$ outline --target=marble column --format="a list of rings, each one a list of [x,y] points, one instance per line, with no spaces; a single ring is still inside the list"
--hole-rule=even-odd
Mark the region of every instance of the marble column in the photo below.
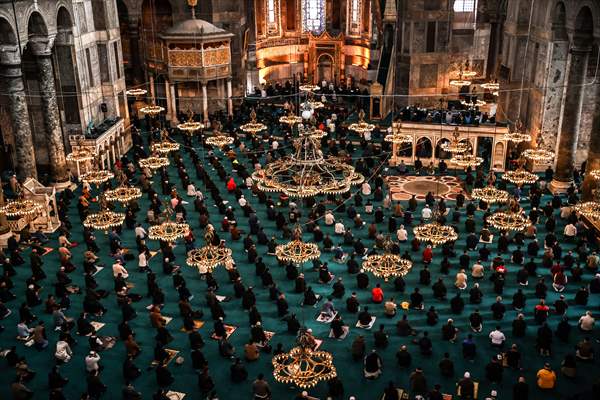
[[[166,119],[170,121],[174,121],[172,111],[170,97],[170,87],[168,79],[165,79],[165,87],[166,107],[166,111],[167,109],[166,115]]]
[[[20,54],[18,46],[4,45],[0,47],[0,81],[4,84],[7,100],[8,98],[8,109],[12,123],[13,135],[15,139],[16,163],[16,173],[19,180],[24,180],[29,177],[37,178],[35,155],[31,128],[30,126],[29,115],[22,73]]]
[[[569,70],[563,110],[562,122],[559,134],[556,158],[554,179],[550,184],[550,189],[555,192],[562,192],[566,191],[573,181],[573,173],[578,131],[580,121],[583,96],[583,87],[581,86],[584,82],[587,69],[587,64],[590,51],[589,47],[582,48],[575,47],[570,50]]]
[[[68,181],[68,176],[66,159],[59,112],[56,93],[53,67],[51,55],[52,42],[46,38],[36,40],[30,40],[28,44],[36,58],[38,73],[38,81],[40,89],[43,111],[44,122],[45,126],[51,172],[51,178],[53,182],[59,183]]]
[[[228,115],[231,116],[233,115],[232,93],[232,82],[231,78],[227,78],[227,105]]]
[[[173,120],[173,121],[177,121],[177,117],[176,100],[175,84],[171,84],[173,85],[170,85],[170,98],[171,102],[170,106],[172,110]]]
[[[202,88],[203,112],[203,116],[204,122],[209,122],[208,109],[207,86],[206,83],[202,82]]]

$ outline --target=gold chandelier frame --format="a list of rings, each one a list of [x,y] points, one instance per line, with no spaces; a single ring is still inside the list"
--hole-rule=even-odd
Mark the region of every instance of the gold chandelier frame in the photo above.
[[[130,89],[126,90],[126,95],[136,97],[142,96],[148,93],[146,89],[136,88],[132,88],[134,89]]]
[[[103,209],[97,213],[93,213],[88,215],[83,222],[84,227],[92,228],[98,230],[108,231],[108,230],[122,225],[125,219],[125,214]]]
[[[437,222],[431,222],[433,223],[423,224],[413,228],[414,237],[421,242],[427,243],[431,243],[434,247],[440,245],[457,240],[458,236],[453,227],[446,225],[442,225]]]
[[[14,199],[16,200],[7,201],[4,205],[0,207],[0,214],[4,214],[8,217],[20,217],[33,215],[39,213],[43,208],[42,204],[28,199]]]
[[[471,197],[477,200],[482,200],[490,204],[499,203],[508,203],[510,196],[508,192],[504,190],[498,189],[492,186],[488,186],[484,188],[477,188],[472,190]]]
[[[528,228],[532,224],[523,212],[503,211],[498,211],[487,218],[487,223],[493,227],[501,231],[522,231]]]
[[[366,122],[365,120],[365,116],[366,116],[365,112],[361,109],[358,114],[358,122],[350,124],[348,127],[348,131],[349,130],[362,134],[373,131],[375,129],[375,125]]]
[[[168,157],[153,156],[144,159],[140,159],[139,164],[141,168],[148,168],[152,171],[157,170],[170,164]]]
[[[145,114],[147,114],[153,117],[159,114],[165,110],[165,108],[161,106],[153,104],[150,104],[140,108],[139,111]]]
[[[267,127],[264,123],[257,122],[257,115],[254,109],[252,109],[250,115],[250,122],[247,123],[240,126],[240,130],[241,130],[247,133],[255,134],[259,132],[267,129]]]
[[[140,188],[129,186],[122,185],[114,189],[108,190],[104,192],[104,196],[107,201],[114,202],[127,203],[142,197],[142,193]]]
[[[476,167],[482,164],[484,160],[480,157],[469,154],[455,154],[450,160],[450,162],[458,166],[466,168],[469,167]]]
[[[86,147],[81,147],[74,150],[66,156],[66,161],[77,162],[82,162],[96,159],[96,153],[92,150]]]
[[[317,244],[313,243],[309,243],[302,241],[302,231],[299,225],[297,226],[294,231],[293,239],[289,242],[285,244],[277,245],[275,249],[275,254],[278,260],[291,262],[295,264],[300,264],[319,258],[321,253]]]
[[[273,373],[274,379],[278,382],[286,384],[293,384],[300,388],[305,389],[313,387],[322,381],[327,381],[337,376],[337,372],[333,362],[333,356],[330,352],[313,350],[308,345],[305,332],[298,340],[298,346],[294,347],[289,352],[279,354],[273,357],[272,362],[274,369]]]
[[[268,192],[281,192],[291,197],[309,197],[321,194],[340,194],[349,191],[351,186],[361,184],[364,180],[363,175],[355,172],[354,167],[331,157],[325,159],[319,148],[318,140],[311,135],[310,129],[300,128],[300,137],[294,140],[295,152],[290,156],[275,160],[268,164],[264,168],[254,171],[252,177],[259,189]]]
[[[106,170],[97,170],[93,171],[87,172],[80,176],[81,181],[91,184],[99,185],[113,178],[114,174],[110,171]]]
[[[210,223],[206,228],[204,236],[206,244],[202,248],[193,249],[187,253],[186,263],[190,266],[196,267],[200,270],[206,270],[206,272],[211,272],[220,265],[223,265],[226,269],[230,269],[233,265],[232,250],[228,248],[223,244],[215,245],[213,244],[214,234],[214,228]]]

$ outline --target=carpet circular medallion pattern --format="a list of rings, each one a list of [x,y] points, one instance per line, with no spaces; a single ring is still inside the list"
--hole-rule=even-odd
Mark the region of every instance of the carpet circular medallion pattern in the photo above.
[[[392,200],[397,201],[409,200],[414,194],[418,201],[424,201],[428,192],[432,192],[435,195],[443,198],[446,200],[455,200],[457,196],[463,189],[463,184],[460,178],[453,176],[423,176],[408,175],[404,176],[389,176],[385,178],[391,195]]]

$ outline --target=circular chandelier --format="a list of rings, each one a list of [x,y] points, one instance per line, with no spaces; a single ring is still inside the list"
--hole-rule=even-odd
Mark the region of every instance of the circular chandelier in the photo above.
[[[537,175],[528,171],[523,168],[518,168],[517,170],[507,171],[502,175],[502,179],[506,180],[516,185],[520,186],[526,184],[532,184],[536,182],[539,178]]]
[[[451,139],[440,144],[440,148],[444,151],[449,153],[456,154],[464,153],[468,151],[470,147],[470,143],[468,141],[460,139],[460,134],[457,126],[452,135]]]
[[[506,140],[514,143],[529,142],[533,139],[532,138],[529,134],[518,131],[513,131],[515,132],[509,132],[503,135],[504,140]]]
[[[461,167],[467,168],[468,167],[476,167],[483,163],[483,158],[475,156],[471,154],[455,154],[450,160],[450,162]]]
[[[430,243],[435,246],[458,240],[458,236],[453,227],[446,225],[442,225],[436,222],[420,225],[414,228],[413,231],[416,239],[421,242]]]
[[[139,111],[145,114],[147,114],[151,116],[155,116],[159,114],[165,110],[164,107],[159,106],[157,105],[151,104],[143,107],[139,109]]]
[[[245,132],[254,134],[267,129],[267,127],[265,124],[257,122],[257,117],[256,113],[254,109],[252,109],[250,115],[250,117],[251,121],[245,124],[240,126],[240,129]]]
[[[206,245],[200,248],[191,250],[187,254],[186,263],[190,266],[196,267],[202,271],[211,272],[220,265],[224,266],[228,269],[233,265],[232,250],[228,248],[223,244],[217,245],[213,245],[214,233],[214,227],[209,224],[206,229],[204,237]]]
[[[79,149],[74,150],[66,156],[66,161],[78,162],[82,162],[91,160],[95,160],[96,154],[93,150],[85,147],[80,147]]]
[[[107,201],[116,201],[122,203],[127,203],[138,198],[142,197],[142,193],[140,189],[136,187],[125,186],[121,186],[114,189],[112,189],[104,192],[104,196]]]
[[[102,230],[106,231],[112,228],[117,227],[122,225],[125,219],[125,213],[119,213],[108,210],[103,210],[97,213],[93,213],[88,215],[83,222],[83,225],[88,228],[92,228],[98,230]]]
[[[412,262],[403,258],[398,255],[390,253],[392,242],[388,237],[384,246],[385,248],[385,252],[382,256],[376,254],[368,256],[362,264],[362,268],[366,271],[371,272],[376,277],[383,278],[386,283],[391,277],[405,276],[409,272],[412,267]]]
[[[394,132],[394,133],[386,135],[384,138],[385,141],[397,144],[408,144],[413,142],[413,137],[410,135],[405,134],[401,134]]]
[[[310,92],[319,91],[321,86],[309,84],[299,85],[299,90],[303,92]]]
[[[170,221],[166,221],[158,225],[150,226],[148,233],[148,237],[152,240],[157,240],[167,242],[174,242],[178,239],[184,237],[188,232],[190,228],[188,224],[182,223],[178,223]]]
[[[155,143],[154,142],[151,146],[151,150],[154,152],[161,154],[167,154],[173,151],[179,150],[181,144],[167,140],[162,140],[162,141]]]
[[[323,102],[317,100],[311,99],[307,99],[306,101],[300,104],[301,109],[306,110],[313,110],[313,111],[317,109],[324,108],[325,106]]]
[[[412,135],[404,134],[401,133],[401,124],[397,122],[392,122],[391,133],[386,135],[384,138],[385,141],[397,144],[408,144],[413,142],[413,138]]]
[[[300,388],[304,389],[314,387],[321,381],[327,381],[337,376],[337,372],[333,362],[333,356],[330,352],[312,350],[308,333],[302,332],[298,340],[298,345],[286,353],[282,353],[273,357],[272,362],[274,369],[273,373],[274,379],[278,382],[286,384],[293,384]]]
[[[357,123],[353,123],[348,126],[348,130],[354,131],[360,134],[362,134],[373,131],[376,127],[372,124],[370,124],[365,121],[365,112],[361,109],[358,114],[359,119]]]
[[[226,146],[230,145],[234,143],[234,138],[224,134],[220,132],[219,132],[205,139],[205,143],[212,146],[222,148]]]
[[[300,227],[296,227],[293,240],[285,244],[276,246],[275,253],[278,260],[283,261],[288,261],[297,264],[299,264],[319,258],[321,253],[317,244],[302,242],[302,231]]]
[[[496,81],[492,81],[481,84],[481,88],[489,90],[493,92],[498,91],[500,87],[500,84]]]
[[[493,227],[501,231],[522,231],[529,227],[531,223],[527,217],[521,212],[504,211],[500,211],[493,214],[487,218],[487,223]]]
[[[36,214],[42,210],[43,206],[39,203],[31,200],[23,199],[15,199],[17,200],[8,201],[7,203],[0,207],[0,214],[4,214],[8,217],[19,217],[32,215]]]
[[[268,164],[263,168],[255,171],[252,176],[260,190],[271,192],[282,192],[291,197],[309,197],[321,194],[338,194],[348,192],[351,186],[361,184],[365,178],[360,174],[355,172],[354,167],[333,158],[325,158],[319,147],[318,140],[310,134],[310,130],[301,128],[299,137],[294,142],[295,152],[290,156],[278,159]]]
[[[526,133],[522,123],[519,118],[515,123],[513,131],[507,133],[502,137],[506,140],[514,143],[529,142],[533,139],[530,134]]]
[[[474,100],[469,101],[461,100],[460,103],[465,106],[471,108],[477,107],[481,107],[487,104],[485,101],[481,100]]]
[[[596,201],[589,201],[585,202],[579,203],[573,206],[574,210],[580,214],[585,216],[591,219],[600,219],[600,202]]]
[[[139,160],[139,164],[141,168],[148,168],[153,171],[169,165],[170,163],[168,159],[169,158],[156,156],[152,156],[147,158],[141,159]]]
[[[298,123],[302,123],[302,117],[298,116],[294,114],[290,111],[291,112],[287,115],[283,116],[279,118],[279,122],[282,123],[292,126]]]
[[[178,129],[187,133],[190,134],[205,127],[203,123],[199,122],[193,120],[193,115],[190,111],[188,121],[186,121],[177,125]]]
[[[132,89],[126,90],[126,94],[129,96],[139,97],[144,95],[147,94],[147,90],[139,88],[136,88]]]
[[[477,188],[472,190],[471,197],[477,200],[482,200],[490,204],[499,203],[508,203],[510,195],[507,191],[498,189],[492,186],[488,186],[484,188]]]
[[[534,148],[530,149],[523,150],[522,156],[527,159],[536,163],[546,163],[551,161],[555,158],[555,153],[551,151],[540,148]]]
[[[467,60],[464,67],[461,65],[458,72],[458,79],[451,79],[449,82],[450,85],[459,87],[471,85],[472,81],[467,78],[471,78],[477,75],[477,72],[469,69],[469,64]]]
[[[99,170],[95,171],[92,171],[82,174],[80,178],[82,181],[90,184],[94,184],[99,185],[102,183],[106,182],[114,177],[114,175],[111,171],[105,170]]]
[[[589,173],[592,178],[596,180],[600,180],[600,169],[593,169],[595,170],[591,170]]]

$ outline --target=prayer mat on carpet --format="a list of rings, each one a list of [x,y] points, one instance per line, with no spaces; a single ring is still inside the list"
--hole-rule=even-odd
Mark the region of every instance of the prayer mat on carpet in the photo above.
[[[344,326],[342,327],[343,333],[340,337],[336,338],[333,333],[333,330],[330,330],[329,334],[329,338],[333,338],[337,340],[343,340],[348,336],[350,328],[348,327],[350,326]]]
[[[108,350],[114,347],[117,341],[117,337],[111,336],[101,336],[99,338],[102,343],[103,350]]]
[[[336,312],[332,315],[325,313],[322,312],[318,314],[316,319],[318,322],[327,323],[331,323],[338,314],[338,312]]]
[[[178,350],[170,349],[166,349],[164,350],[168,353],[168,357],[166,360],[164,364],[165,366],[169,364],[177,355],[179,352]],[[154,360],[153,360],[151,364],[151,366],[156,366],[158,365],[158,361]]]
[[[96,266],[96,272],[93,273],[92,276],[96,276],[98,273],[104,269],[104,267]]]
[[[481,243],[491,244],[493,241],[494,235],[490,235],[489,241],[482,240],[484,239],[480,236],[479,241]]]
[[[171,317],[163,316],[163,318],[165,321],[165,325],[167,325],[174,319]]]
[[[216,299],[220,302],[227,302],[231,300],[231,297],[227,296],[215,295]]]
[[[237,326],[227,325],[225,323],[224,328],[225,326],[226,335],[226,339],[230,339],[229,338],[235,331],[238,327]],[[214,332],[211,334],[211,338],[215,340],[220,340],[220,337],[216,336]]]
[[[100,329],[102,329],[106,324],[104,323],[95,321],[91,321],[90,323],[94,328],[97,333]],[[87,336],[91,336],[91,332],[90,334],[86,335]]]
[[[376,320],[376,316],[372,316],[371,321],[368,325],[361,325],[359,320],[356,324],[355,326],[358,328],[364,329],[368,330],[372,328]]]
[[[198,320],[194,320],[194,328],[191,330],[186,330],[183,326],[180,330],[181,332],[185,332],[188,333],[199,329],[203,327],[205,323],[202,321]]]
[[[44,247],[45,252],[40,256],[44,256],[48,254],[54,250],[53,248],[49,247]]]
[[[170,400],[182,400],[186,395],[186,393],[179,392],[173,391],[168,391],[166,394],[167,398]]]

